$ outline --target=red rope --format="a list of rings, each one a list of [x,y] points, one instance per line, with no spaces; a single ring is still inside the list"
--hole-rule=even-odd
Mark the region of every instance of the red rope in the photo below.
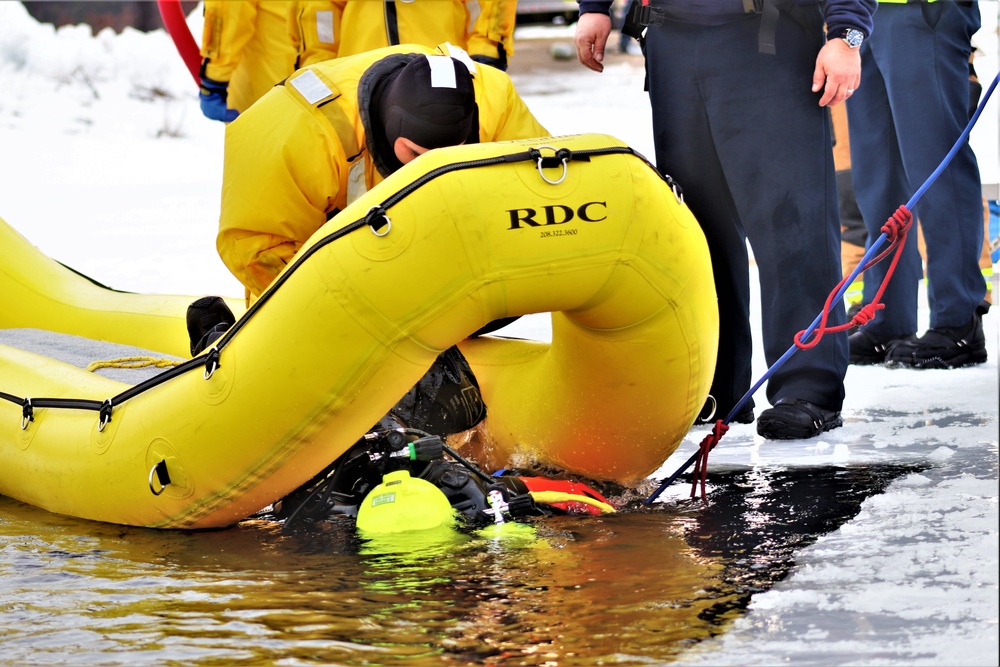
[[[891,263],[872,302],[863,306],[861,310],[848,322],[842,325],[827,327],[826,324],[835,298],[848,278],[843,278],[831,292],[824,305],[820,322],[814,331],[812,339],[806,343],[802,339],[807,330],[799,331],[794,338],[795,345],[801,349],[809,349],[816,346],[825,334],[843,331],[855,326],[863,326],[873,319],[878,311],[885,307],[880,301],[895,270],[904,248],[908,232],[912,226],[913,218],[912,214],[905,205],[901,205],[888,219],[881,229],[890,242],[888,247],[863,266],[864,271],[894,252]]]
[[[887,248],[865,264],[862,270],[866,270],[894,252],[891,263],[872,303],[866,305],[846,324],[828,327],[826,325],[833,302],[848,278],[843,278],[827,297],[819,324],[816,328],[812,340],[803,343],[804,330],[797,333],[794,339],[795,345],[801,349],[808,349],[816,346],[826,333],[832,333],[846,330],[855,325],[862,326],[874,318],[878,310],[885,308],[880,301],[900,259],[913,218],[911,213],[906,206],[900,206],[888,219],[881,230],[891,242]],[[706,488],[708,456],[728,430],[730,426],[720,419],[716,421],[712,430],[700,443],[692,479],[691,498],[696,497],[700,486],[701,497],[704,501],[707,496]]]
[[[698,456],[696,460],[692,481],[691,498],[696,497],[699,483],[700,481],[701,499],[706,500],[706,486],[708,455],[711,450],[718,444],[722,436],[729,430],[729,425],[720,419],[716,421],[712,431],[704,438],[699,447]]]

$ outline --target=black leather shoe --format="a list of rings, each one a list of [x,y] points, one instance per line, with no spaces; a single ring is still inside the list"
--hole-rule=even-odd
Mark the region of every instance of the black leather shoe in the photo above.
[[[895,344],[887,351],[886,362],[888,366],[921,369],[948,369],[984,363],[988,360],[982,321],[982,317],[989,309],[990,303],[983,301],[976,309],[971,320],[965,326],[953,328],[931,328],[922,336]]]
[[[843,425],[840,411],[827,410],[809,402],[799,399],[784,398],[778,400],[773,407],[763,411],[758,418],[757,431],[759,435],[771,440],[789,440],[810,438]]]
[[[731,421],[736,423],[747,424],[753,423],[755,418],[754,415],[753,408],[749,406],[744,406],[741,410]]]
[[[912,336],[903,338],[884,338],[871,333],[861,328],[856,332],[849,335],[849,363],[856,365],[868,365],[881,364],[885,362],[889,348],[898,343],[912,339]]]

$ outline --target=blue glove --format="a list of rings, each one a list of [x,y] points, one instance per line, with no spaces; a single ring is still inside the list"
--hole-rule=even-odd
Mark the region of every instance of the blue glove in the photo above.
[[[236,119],[239,113],[236,109],[227,108],[228,82],[218,82],[202,75],[199,95],[201,110],[207,118],[228,123]]]

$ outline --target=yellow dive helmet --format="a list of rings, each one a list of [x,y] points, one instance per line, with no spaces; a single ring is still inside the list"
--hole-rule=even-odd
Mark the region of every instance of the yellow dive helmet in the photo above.
[[[455,515],[450,502],[443,492],[430,482],[419,478],[412,478],[407,470],[398,470],[384,475],[382,482],[370,491],[358,509],[357,527],[360,531],[371,534],[393,533],[431,529],[454,524]]]

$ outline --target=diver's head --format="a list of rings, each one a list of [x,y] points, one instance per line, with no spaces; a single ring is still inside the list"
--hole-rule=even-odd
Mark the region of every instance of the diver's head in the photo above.
[[[392,154],[383,157],[394,170],[411,161],[427,150],[464,143],[472,136],[474,142],[478,137],[477,109],[472,76],[465,64],[449,56],[428,55],[415,57],[396,73],[377,101],[379,119],[384,130],[385,146]]]

